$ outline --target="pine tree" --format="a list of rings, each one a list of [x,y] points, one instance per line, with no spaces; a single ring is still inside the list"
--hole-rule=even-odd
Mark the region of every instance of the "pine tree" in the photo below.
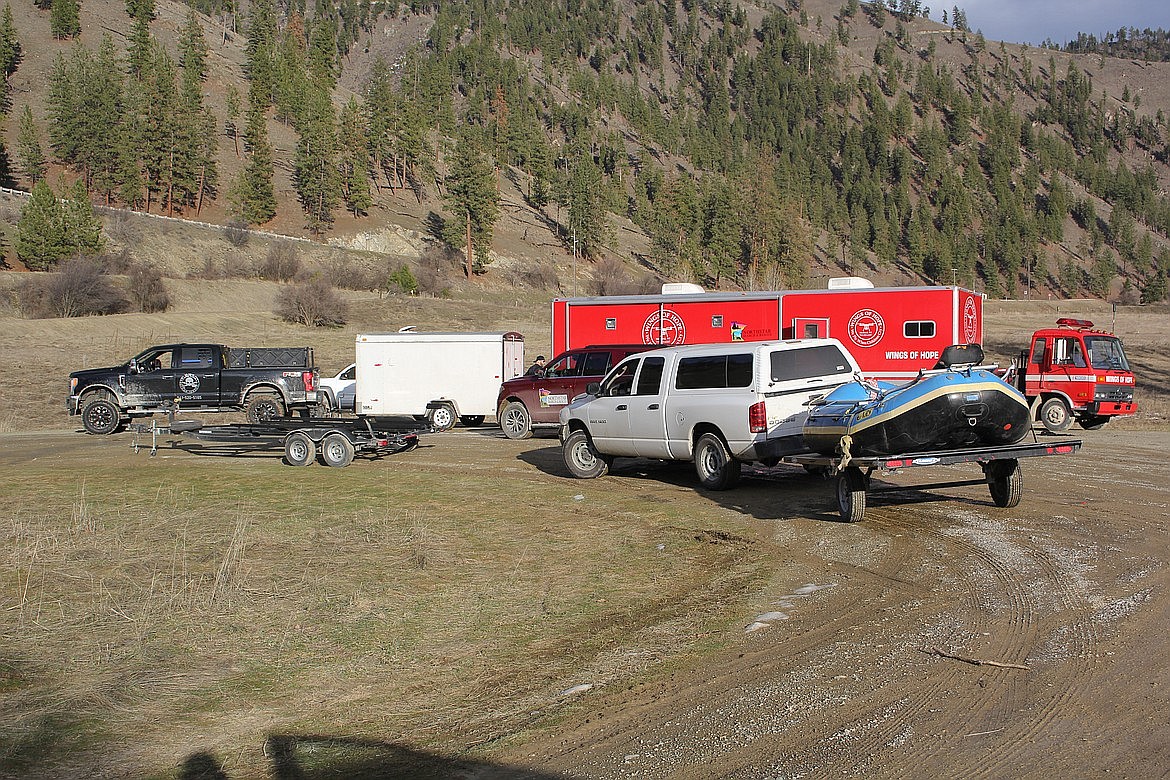
[[[30,107],[26,105],[21,113],[18,126],[17,145],[17,153],[19,165],[25,176],[31,183],[35,184],[44,180],[47,172],[47,162],[39,140],[39,136]]]
[[[341,178],[338,171],[338,156],[336,123],[330,94],[324,85],[317,85],[306,98],[304,116],[298,127],[299,140],[294,158],[295,184],[302,207],[306,216],[307,226],[314,234],[324,233],[334,221],[333,213],[341,199]]]
[[[60,40],[77,37],[80,33],[80,5],[79,0],[52,0],[50,12],[50,30],[55,39]]]
[[[476,145],[468,132],[464,132],[457,138],[447,182],[447,206],[455,215],[455,223],[463,229],[463,243],[466,249],[466,273],[470,278],[476,271],[482,271],[491,248],[494,225],[499,215],[499,209],[493,169]]]
[[[272,156],[263,109],[250,98],[245,137],[248,161],[236,181],[230,196],[238,215],[249,224],[257,225],[271,220],[276,214],[276,201],[273,183],[273,169]]]
[[[275,93],[275,71],[277,32],[277,14],[274,0],[256,0],[251,5],[248,22],[245,71],[251,83],[249,94],[249,101],[260,101],[260,108],[265,109],[272,104]]]
[[[64,223],[66,239],[74,256],[95,255],[99,254],[104,246],[101,221],[95,215],[92,204],[84,186],[80,180],[75,181],[67,197],[62,203],[62,218]]]
[[[0,108],[6,113],[11,106],[11,87],[9,80],[19,65],[22,59],[22,47],[16,31],[10,4],[6,3],[3,13],[0,17],[0,72],[3,78],[3,82],[0,86]]]
[[[66,235],[61,205],[52,189],[45,180],[41,180],[33,187],[28,200],[22,209],[20,218],[16,227],[16,237],[14,246],[18,258],[32,270],[44,270],[69,255],[69,246]]]
[[[226,105],[226,111],[224,127],[226,136],[233,138],[235,152],[237,159],[240,155],[239,142],[239,130],[237,122],[240,112],[240,94],[234,84],[229,84],[226,93],[225,101]]]
[[[355,98],[351,97],[341,114],[339,140],[340,144],[340,168],[342,192],[348,209],[356,216],[364,215],[372,204],[368,167],[369,163],[369,147],[362,113]]]

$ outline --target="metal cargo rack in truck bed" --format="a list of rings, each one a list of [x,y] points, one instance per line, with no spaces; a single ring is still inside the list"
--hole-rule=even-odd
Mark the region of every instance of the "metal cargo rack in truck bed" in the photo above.
[[[805,467],[809,471],[822,471],[828,475],[836,475],[837,501],[841,519],[847,522],[858,522],[864,519],[867,494],[915,489],[924,490],[987,484],[994,505],[1004,508],[1016,507],[1022,498],[1023,484],[1019,459],[1056,455],[1073,454],[1081,449],[1082,440],[1059,437],[1051,442],[1034,441],[1003,446],[942,450],[879,456],[830,456],[813,453],[792,455],[781,458],[782,462]],[[869,485],[873,472],[897,473],[910,468],[951,465],[963,463],[979,463],[984,475],[982,479],[964,480],[874,488]]]
[[[140,447],[139,434],[151,434],[151,455],[157,452],[159,436],[177,435],[222,446],[216,451],[224,454],[238,454],[255,451],[272,451],[283,452],[285,463],[295,466],[306,466],[318,459],[326,466],[345,467],[357,456],[378,457],[408,451],[418,446],[420,434],[430,432],[430,428],[417,425],[404,426],[384,418],[351,417],[347,418],[316,418],[309,421],[275,420],[258,423],[238,423],[206,426],[199,421],[170,419],[167,424],[132,425],[135,436],[132,446],[136,452]]]

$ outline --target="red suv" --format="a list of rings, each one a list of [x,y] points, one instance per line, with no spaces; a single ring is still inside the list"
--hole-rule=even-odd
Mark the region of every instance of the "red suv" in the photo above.
[[[497,401],[497,418],[506,436],[512,439],[524,439],[531,437],[533,428],[559,426],[559,411],[576,396],[584,392],[589,383],[598,381],[617,363],[628,355],[655,348],[655,345],[626,345],[590,346],[564,352],[547,364],[541,376],[519,376],[503,383]]]

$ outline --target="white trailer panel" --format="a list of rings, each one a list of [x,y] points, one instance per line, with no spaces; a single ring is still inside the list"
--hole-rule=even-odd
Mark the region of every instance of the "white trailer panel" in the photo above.
[[[425,415],[439,404],[448,405],[458,417],[485,417],[495,414],[495,403],[502,383],[523,373],[525,368],[523,335],[516,333],[445,333],[400,332],[380,334],[359,334],[356,338],[356,412],[360,415]]]

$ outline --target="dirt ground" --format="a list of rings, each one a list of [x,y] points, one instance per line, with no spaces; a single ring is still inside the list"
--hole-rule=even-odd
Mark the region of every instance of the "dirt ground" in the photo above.
[[[815,777],[1164,777],[1170,774],[1170,737],[1164,719],[1170,705],[1170,669],[1163,663],[1165,634],[1170,622],[1167,503],[1170,499],[1169,434],[1094,432],[1086,434],[1080,455],[1024,461],[1025,498],[1016,509],[996,509],[981,486],[928,493],[910,488],[877,496],[863,524],[831,523],[831,484],[811,484],[797,475],[759,471],[736,493],[681,495],[697,504],[715,501],[756,518],[759,539],[776,546],[776,577],[759,615],[743,614],[743,640],[727,652],[701,658],[658,679],[619,690],[589,691],[578,712],[554,729],[505,749],[500,759],[573,777],[784,778]],[[648,465],[608,478],[607,491],[638,490],[664,467]],[[969,467],[951,467],[925,479],[968,479]],[[878,485],[913,485],[908,474],[877,479]]]
[[[875,487],[903,487],[872,496],[864,523],[836,523],[833,484],[790,468],[748,468],[741,488],[723,493],[698,492],[689,465],[620,460],[613,474],[595,482],[568,481],[555,437],[509,442],[494,427],[435,434],[433,445],[396,456],[396,473],[476,471],[578,491],[600,522],[614,521],[605,506],[668,502],[693,521],[695,538],[746,555],[767,555],[772,568],[762,588],[727,595],[740,616],[732,638],[705,648],[701,637],[686,636],[684,652],[655,654],[648,646],[628,645],[606,671],[587,672],[552,705],[475,730],[455,728],[439,753],[394,751],[355,770],[300,765],[295,757],[313,753],[312,737],[266,742],[273,777],[681,778],[918,777],[1163,777],[1170,773],[1170,742],[1164,716],[1170,709],[1170,670],[1163,661],[1166,629],[1170,626],[1170,549],[1166,508],[1170,500],[1169,432],[1114,430],[1077,433],[1086,442],[1080,454],[1024,461],[1024,500],[1015,509],[997,509],[983,486],[920,491],[912,484],[977,478],[977,468],[957,466],[875,478]],[[12,473],[22,462],[51,460],[64,473],[81,473],[88,462],[126,460],[181,475],[210,461],[194,451],[162,449],[157,460],[129,450],[129,433],[103,439],[65,432],[0,434],[0,468]],[[189,756],[178,776],[191,778],[201,766],[220,778],[258,775],[220,770],[220,760]],[[656,622],[667,626],[692,606],[664,604]],[[733,516],[741,533],[703,531]],[[305,472],[318,480],[332,472],[316,465]],[[270,755],[271,745],[285,745],[285,758]],[[375,467],[359,459],[348,471]]]

